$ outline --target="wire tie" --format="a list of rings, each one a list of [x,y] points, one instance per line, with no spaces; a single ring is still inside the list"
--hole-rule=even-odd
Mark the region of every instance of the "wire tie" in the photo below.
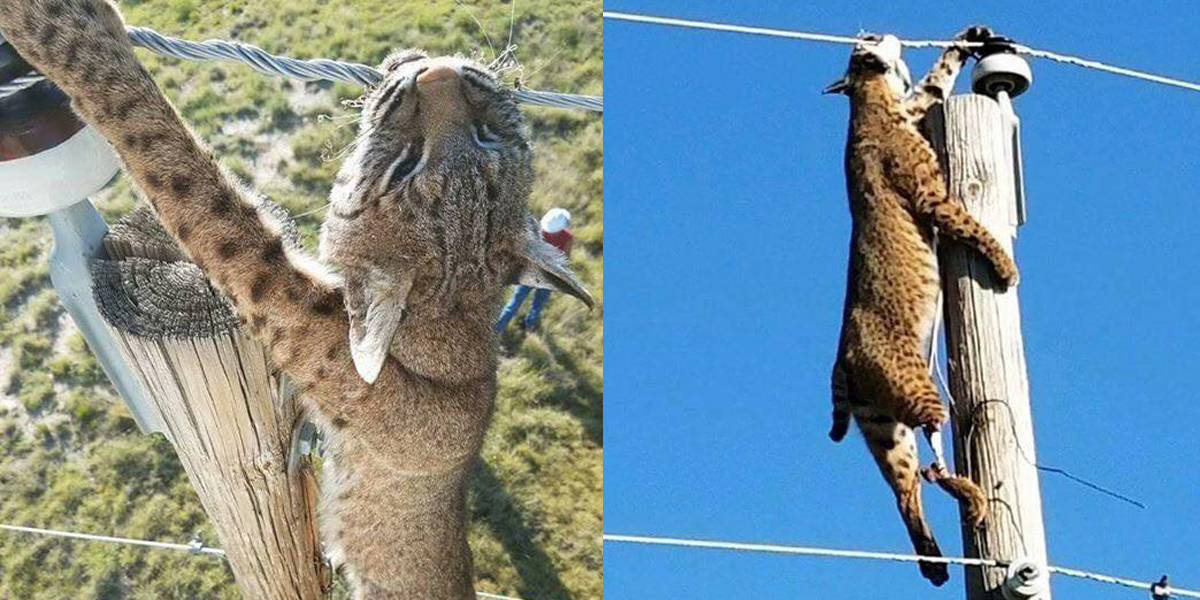
[[[1159,581],[1151,584],[1150,588],[1150,592],[1153,600],[1167,600],[1171,598],[1170,587],[1168,581],[1168,577],[1165,573]]]
[[[199,533],[196,533],[188,545],[188,551],[192,554],[201,554],[205,548],[204,544]]]

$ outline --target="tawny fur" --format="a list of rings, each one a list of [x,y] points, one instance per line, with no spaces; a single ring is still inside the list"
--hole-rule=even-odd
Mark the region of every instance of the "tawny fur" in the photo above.
[[[977,485],[969,479],[961,476],[951,475],[944,465],[939,464],[930,467],[922,472],[926,479],[936,484],[962,504],[963,520],[975,526],[980,525],[987,515],[987,500]]]
[[[396,53],[381,65],[387,73],[364,108],[361,141],[338,175],[321,244],[322,259],[342,272],[339,278],[281,240],[279,223],[254,209],[255,201],[220,169],[214,157],[193,135],[133,53],[119,12],[106,0],[6,0],[0,3],[0,29],[26,59],[72,97],[76,111],[114,145],[132,178],[187,253],[233,301],[253,334],[269,347],[276,365],[290,375],[330,441],[330,463],[323,487],[322,527],[328,550],[347,569],[359,600],[467,600],[475,598],[465,521],[464,486],[490,420],[496,391],[496,345],[491,327],[503,286],[515,280],[542,282],[591,301],[562,258],[536,236],[525,208],[532,177],[530,149],[523,119],[510,93],[499,87],[485,67],[457,57],[429,58],[418,52]],[[371,377],[358,375],[352,346],[381,361]],[[419,74],[440,71],[438,80],[418,83]]]
[[[846,78],[830,88],[850,96],[851,114],[846,156],[849,203],[853,223],[843,327],[833,377],[834,425],[829,435],[836,441],[845,437],[852,414],[883,474],[896,496],[899,509],[917,554],[940,557],[940,550],[923,515],[920,492],[919,464],[914,428],[936,435],[948,417],[924,357],[936,311],[939,282],[934,238],[940,233],[975,248],[989,260],[1003,285],[1017,285],[1019,272],[1010,256],[985,228],[948,197],[938,159],[917,126],[928,110],[946,97],[970,51],[960,47],[949,48],[910,94],[907,89],[907,70],[900,58],[900,47],[895,38],[862,40],[853,52]],[[929,477],[964,504],[964,516],[973,526],[983,522],[987,500],[973,481],[938,470]],[[937,586],[949,579],[945,564],[919,563],[923,575]],[[989,35],[985,28],[971,28],[958,38],[973,41]]]

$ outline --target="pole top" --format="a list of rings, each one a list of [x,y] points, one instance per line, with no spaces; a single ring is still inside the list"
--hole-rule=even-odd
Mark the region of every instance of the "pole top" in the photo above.
[[[987,95],[994,98],[1001,92],[1006,92],[1011,97],[1019,96],[1029,88],[1033,78],[1031,68],[1024,58],[1016,54],[1013,40],[1002,36],[993,36],[984,41],[984,46],[979,49],[980,58],[972,70],[972,88],[975,93]]]

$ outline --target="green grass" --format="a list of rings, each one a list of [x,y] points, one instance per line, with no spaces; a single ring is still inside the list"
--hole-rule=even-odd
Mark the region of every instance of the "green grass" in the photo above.
[[[142,436],[72,325],[60,326],[62,312],[49,285],[47,258],[51,244],[44,219],[0,220],[0,522],[180,542],[199,534],[212,546],[219,543],[171,446],[159,436]],[[555,296],[547,307],[540,333],[526,334],[513,328],[503,337],[497,410],[470,493],[471,537],[480,589],[535,600],[601,598],[603,334],[602,308],[590,313],[573,299]],[[182,113],[234,173],[298,214],[322,206],[339,162],[334,157],[355,134],[342,101],[357,98],[363,90],[350,84],[300,83],[268,78],[238,65],[182,62],[138,52]],[[122,5],[127,21],[179,37],[237,39],[295,57],[325,57],[376,64],[394,47],[415,46],[434,52],[492,57],[477,19],[498,49],[507,43],[511,3],[477,1],[385,1],[125,0]],[[182,553],[0,533],[0,599],[240,599],[228,567],[220,560]],[[530,204],[535,212],[562,205],[575,214],[575,267],[603,306],[603,129],[599,115],[551,109],[527,109],[537,148],[537,184]],[[601,2],[517,1],[513,42],[524,71],[506,74],[533,89],[602,94]],[[101,211],[111,222],[136,203],[136,192],[122,176],[98,196]],[[323,212],[298,219],[304,240],[312,245]],[[343,583],[332,596],[349,598]]]

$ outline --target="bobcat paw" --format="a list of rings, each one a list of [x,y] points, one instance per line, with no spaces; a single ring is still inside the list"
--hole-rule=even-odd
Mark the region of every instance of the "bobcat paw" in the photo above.
[[[986,26],[976,25],[967,28],[956,35],[955,40],[957,42],[956,47],[965,57],[970,56],[978,56],[979,48],[967,46],[967,44],[984,42],[989,38],[993,36],[992,30]]]
[[[955,40],[969,42],[982,42],[994,35],[992,30],[988,27],[983,25],[973,25],[956,34]]]

